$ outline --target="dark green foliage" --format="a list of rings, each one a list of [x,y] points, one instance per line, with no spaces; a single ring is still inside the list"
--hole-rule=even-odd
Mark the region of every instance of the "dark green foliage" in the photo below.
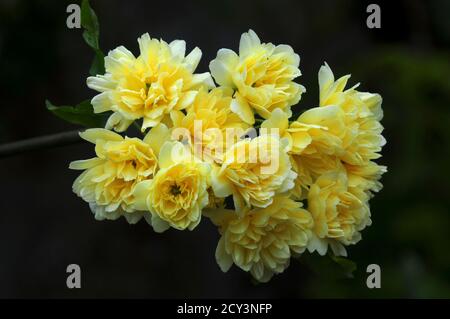
[[[47,100],[46,105],[47,109],[51,112],[56,116],[64,120],[73,124],[78,124],[87,127],[103,127],[106,119],[106,115],[95,114],[92,106],[89,100],[84,101],[75,106],[54,106],[51,102]]]

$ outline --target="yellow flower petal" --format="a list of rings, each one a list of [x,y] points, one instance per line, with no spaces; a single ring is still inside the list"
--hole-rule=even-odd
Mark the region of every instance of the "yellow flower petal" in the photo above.
[[[88,129],[84,131],[79,133],[80,137],[87,141],[88,141],[95,144],[97,140],[116,141],[121,141],[123,140],[122,136],[109,130],[97,128],[92,128],[94,129]]]
[[[232,50],[226,49],[220,49],[217,54],[216,58],[210,62],[209,67],[212,75],[218,84],[224,86],[234,88],[235,86],[232,79],[231,75],[239,60],[238,56]]]
[[[247,33],[243,33],[241,36],[239,47],[239,55],[245,56],[246,55],[252,53],[253,49],[261,44],[259,37],[258,37],[254,31],[250,29]]]
[[[255,120],[253,112],[250,106],[245,99],[243,99],[239,93],[235,93],[235,97],[232,101],[230,106],[231,110],[235,113],[245,122],[250,125],[253,125],[255,122]]]

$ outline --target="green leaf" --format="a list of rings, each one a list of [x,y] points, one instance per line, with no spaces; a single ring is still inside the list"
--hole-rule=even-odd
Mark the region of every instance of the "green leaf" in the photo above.
[[[353,278],[353,273],[356,271],[357,267],[356,263],[351,260],[347,258],[331,255],[330,258],[338,265],[339,265],[344,275],[347,277]]]
[[[84,30],[83,35],[83,37],[86,43],[92,48],[96,51],[99,49],[98,38],[96,38],[96,36],[93,32],[86,30]]]
[[[83,0],[81,7],[81,24],[84,28],[83,37],[85,41],[94,51],[95,55],[89,73],[92,75],[102,74],[105,72],[104,65],[104,55],[100,48],[99,43],[99,22],[94,10],[92,9],[88,0]]]
[[[97,51],[95,55],[89,71],[90,75],[104,74],[105,73],[104,62],[104,56],[102,52],[101,51]]]
[[[355,263],[349,259],[341,257],[337,257],[332,255],[321,256],[316,253],[308,254],[304,253],[299,257],[299,261],[305,265],[314,272],[317,276],[326,278],[329,280],[336,280],[348,278],[353,278],[353,274],[357,267]]]
[[[56,116],[68,122],[75,124],[81,125],[87,127],[103,127],[106,121],[108,115],[102,114],[95,114],[93,108],[89,100],[84,101],[75,106],[57,106],[53,105],[50,101],[46,100],[46,108]]]
[[[94,10],[92,9],[88,0],[83,0],[81,7],[81,23],[84,29],[85,29],[85,33],[89,33],[88,37],[83,35],[86,41],[92,48],[97,49],[99,48],[98,44],[99,32],[99,22]]]

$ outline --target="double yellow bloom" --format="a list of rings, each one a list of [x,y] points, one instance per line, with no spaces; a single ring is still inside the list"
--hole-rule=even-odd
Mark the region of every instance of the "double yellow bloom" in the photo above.
[[[133,194],[136,184],[143,180],[152,179],[158,167],[158,161],[151,145],[158,142],[153,133],[149,133],[143,141],[137,138],[124,138],[118,134],[104,129],[89,129],[79,135],[84,139],[95,144],[96,157],[86,160],[75,161],[70,164],[70,169],[85,170],[75,181],[72,189],[89,204],[96,218],[100,220],[107,219],[116,219],[122,215],[129,221],[134,223],[141,218],[142,214],[133,214],[135,198]]]
[[[195,98],[200,87],[212,88],[214,84],[209,73],[195,74],[195,70],[201,58],[201,51],[197,47],[185,57],[186,45],[184,41],[178,40],[173,41],[169,44],[162,40],[152,39],[146,33],[138,39],[140,54],[137,58],[128,50],[123,45],[111,51],[105,59],[105,74],[87,78],[87,86],[101,93],[92,99],[95,113],[100,113],[108,111],[113,112],[108,121],[107,128],[122,132],[126,130],[133,121],[142,119],[142,130],[156,125],[164,120],[174,111],[182,110],[188,107]]]
[[[287,195],[275,197],[270,205],[265,208],[256,208],[249,211],[242,218],[232,211],[222,210],[211,212],[210,217],[214,224],[218,226],[222,235],[216,250],[216,259],[221,269],[226,273],[233,263],[245,271],[249,271],[256,280],[266,283],[275,274],[282,273],[288,266],[292,255],[299,255],[305,251],[310,238],[313,221],[309,212],[302,208],[302,204],[294,201]]]
[[[177,229],[182,230],[187,229],[192,230],[198,225],[201,219],[202,210],[209,202],[209,195],[207,190],[209,186],[208,170],[210,169],[209,164],[194,159],[187,148],[179,142],[166,142],[160,150],[159,157],[160,169],[153,179],[144,181],[138,184],[135,191],[136,199],[136,207],[142,210],[151,212],[151,223],[156,231],[160,232],[164,231],[171,226]]]
[[[291,116],[292,114],[290,107],[298,103],[305,88],[293,80],[301,75],[299,68],[300,58],[289,45],[280,45],[276,46],[271,43],[261,43],[259,38],[253,30],[248,30],[250,32],[242,34],[239,46],[239,55],[228,49],[219,50],[216,58],[210,64],[211,73],[218,84],[222,86],[231,88],[235,91],[232,106],[233,111],[240,116],[244,122],[253,125],[255,121],[254,111],[264,118],[268,118],[272,110],[279,108]]]
[[[379,180],[386,168],[375,163],[384,144],[380,95],[356,91],[358,84],[346,90],[349,75],[336,79],[327,63],[318,70],[320,94],[318,105],[293,118],[291,107],[298,103],[305,88],[293,80],[301,75],[298,56],[290,46],[262,43],[254,31],[250,30],[241,36],[238,54],[226,48],[219,50],[216,57],[210,64],[210,73],[194,73],[201,57],[201,50],[196,48],[186,55],[186,42],[178,40],[169,43],[151,38],[147,33],[138,39],[140,53],[137,58],[123,46],[112,50],[105,59],[106,74],[88,78],[87,85],[100,93],[91,100],[96,113],[112,111],[105,128],[90,129],[80,133],[81,137],[94,144],[96,157],[71,163],[69,168],[85,170],[74,182],[73,191],[89,204],[97,219],[115,219],[123,215],[131,224],[143,218],[159,233],[172,228],[179,230],[194,230],[205,216],[218,227],[221,236],[216,252],[216,259],[222,270],[227,271],[233,263],[263,283],[286,269],[292,256],[299,256],[307,250],[324,255],[329,251],[338,256],[347,256],[346,247],[359,241],[364,228],[371,224],[369,200],[382,186]],[[124,137],[112,131],[124,132],[134,121],[138,122],[144,138]]]

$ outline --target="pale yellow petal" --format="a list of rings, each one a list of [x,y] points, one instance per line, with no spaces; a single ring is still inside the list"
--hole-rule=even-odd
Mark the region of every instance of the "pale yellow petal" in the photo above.
[[[207,89],[211,89],[215,87],[215,85],[210,73],[208,72],[204,72],[206,73],[195,74],[193,75],[192,80],[190,84],[189,89],[193,88],[204,87]]]
[[[194,72],[196,69],[198,65],[201,58],[202,54],[201,50],[197,47],[195,47],[185,58],[185,64],[186,64],[189,71]]]
[[[161,123],[151,129],[146,135],[144,139],[144,142],[148,144],[152,149],[155,154],[159,154],[161,148],[165,141],[168,141],[170,137],[170,132],[166,125],[165,125]]]
[[[105,129],[98,128],[94,128],[92,129],[88,129],[83,132],[79,133],[80,137],[87,141],[88,141],[95,144],[97,140],[114,141],[119,141],[123,140],[122,136],[109,130]]]
[[[88,87],[99,92],[103,92],[114,89],[116,85],[113,80],[109,76],[105,75],[99,75],[95,76],[92,76],[88,77],[86,83]]]
[[[289,122],[287,114],[280,109],[278,108],[273,111],[272,112],[270,117],[261,124],[261,128],[267,128],[265,129],[274,128],[278,128],[280,132],[279,133],[281,136],[283,133],[287,128],[289,124]]]
[[[133,121],[134,120],[129,120],[124,118],[123,116],[118,113],[113,113],[108,119],[106,124],[105,127],[107,129],[113,129],[118,132],[122,132],[126,131]]]
[[[254,114],[252,109],[251,107],[245,99],[241,97],[240,93],[236,93],[235,97],[232,101],[230,107],[232,111],[236,114],[245,122],[250,125],[253,125],[255,122]]]
[[[215,255],[216,259],[217,262],[220,268],[223,272],[227,272],[229,270],[233,263],[233,261],[231,257],[228,253],[226,253],[224,245],[224,241],[223,236],[219,241],[218,245],[217,246]]]
[[[247,33],[243,33],[241,36],[239,47],[239,54],[240,56],[244,56],[252,52],[253,48],[260,45],[261,43],[259,38],[254,31],[250,29]]]
[[[210,62],[209,67],[212,75],[217,83],[220,85],[234,88],[235,86],[233,82],[231,74],[234,69],[239,61],[239,58],[234,51],[227,49],[220,49],[217,54],[216,58]]]
[[[211,186],[215,195],[216,196],[220,198],[224,198],[232,194],[233,190],[231,183],[225,178],[218,168],[214,168],[212,172],[211,173]]]
[[[183,40],[173,40],[169,45],[170,48],[173,56],[178,59],[181,60],[185,57],[186,45],[185,41]]]
[[[133,207],[137,210],[142,211],[149,211],[148,202],[148,197],[150,194],[150,190],[152,182],[152,180],[144,180],[136,185],[133,194],[135,198]]]
[[[189,161],[192,157],[187,147],[181,143],[177,141],[168,141],[163,144],[160,150],[159,155],[159,164],[162,169],[167,168],[177,163],[185,161]]]
[[[96,158],[93,158],[85,160],[81,160],[73,161],[69,164],[69,168],[71,169],[78,170],[83,170],[88,169],[97,165],[104,163],[105,160],[100,158]]]

